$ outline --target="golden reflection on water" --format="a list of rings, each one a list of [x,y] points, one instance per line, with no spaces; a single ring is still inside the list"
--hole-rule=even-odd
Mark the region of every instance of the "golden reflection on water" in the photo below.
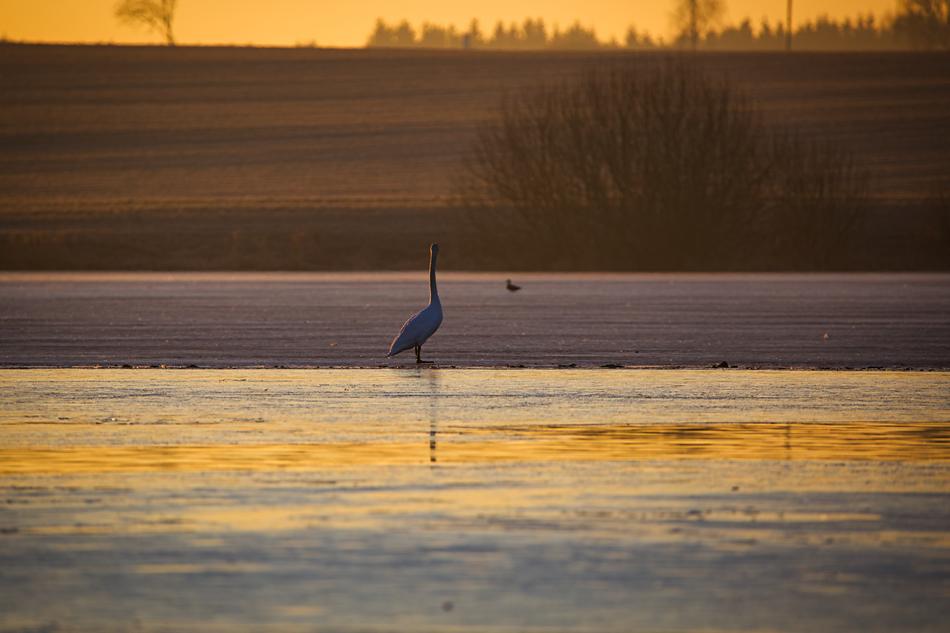
[[[109,370],[105,369],[0,370],[0,475],[181,471],[301,471],[381,465],[440,465],[506,462],[683,460],[687,459],[950,462],[950,374],[943,372],[664,371],[426,370]]]
[[[429,486],[417,477],[362,489],[341,481],[312,486],[308,489],[333,493],[273,500],[277,491],[244,479],[191,481],[192,485],[213,486],[220,492],[237,485],[251,494],[247,498],[203,497],[196,489],[187,489],[184,495],[169,498],[161,494],[162,485],[118,491],[91,508],[66,489],[31,504],[34,519],[20,526],[21,533],[36,535],[133,535],[184,534],[195,547],[215,546],[217,537],[230,533],[302,533],[315,529],[375,530],[411,524],[425,530],[456,532],[553,532],[585,534],[587,538],[634,538],[642,541],[665,542],[700,538],[720,549],[746,550],[758,543],[784,543],[822,547],[829,538],[852,547],[911,543],[924,547],[950,548],[950,533],[922,525],[902,530],[888,529],[877,506],[866,502],[818,507],[797,501],[795,495],[816,489],[807,483],[813,475],[796,476],[791,500],[772,487],[750,500],[729,492],[723,481],[735,481],[736,472],[707,468],[685,475],[694,482],[685,486],[676,470],[657,469],[653,475],[660,484],[644,486],[638,471],[625,472],[623,478],[604,478],[602,471],[589,480],[586,475],[559,477],[554,471],[534,480],[493,479],[490,486]],[[817,478],[818,490],[854,491],[855,482],[867,474],[837,469],[833,481]],[[70,479],[82,497],[103,495],[89,479]],[[872,490],[891,492],[906,491],[899,482],[879,482]],[[917,492],[937,492],[947,483],[945,478]],[[696,501],[718,486],[722,497]],[[143,503],[136,500],[158,492],[160,501]],[[746,478],[769,476],[763,471],[746,472]],[[752,489],[752,481],[743,481],[743,489]],[[175,573],[154,568],[153,573]],[[237,569],[216,569],[224,574]]]
[[[173,586],[191,603],[234,606],[233,596],[281,617],[349,625],[370,600],[410,605],[426,582],[438,615],[445,600],[486,613],[541,579],[564,578],[544,604],[548,611],[588,587],[569,607],[585,622],[602,609],[595,599],[612,592],[620,606],[601,622],[619,622],[625,631],[665,627],[625,625],[630,612],[680,587],[671,608],[704,596],[727,608],[772,577],[771,596],[827,594],[846,612],[868,602],[877,609],[883,593],[855,593],[851,585],[904,587],[891,598],[902,605],[944,578],[950,543],[945,510],[950,481],[950,375],[942,373],[416,370],[280,371],[45,370],[0,372],[0,550],[14,572],[0,594],[23,611],[44,616],[13,628],[43,628],[51,605],[66,605],[56,621],[71,622],[80,601],[118,621],[136,607],[100,589],[103,576],[150,598]],[[179,628],[200,629],[220,614],[201,610]],[[429,621],[414,620],[391,630],[430,630]],[[808,602],[788,608],[793,630]],[[179,617],[176,611],[145,624],[154,629]],[[484,605],[467,606],[474,595],[486,595]],[[242,628],[226,620],[222,631]]]
[[[950,461],[950,423],[732,424],[621,426],[528,426],[458,430],[440,438],[433,421],[427,436],[420,430],[417,443],[397,442],[175,446],[91,446],[62,448],[40,447],[0,448],[0,474],[68,474],[117,472],[318,470],[376,465],[463,464],[495,462],[671,460],[696,459],[719,460],[847,460],[933,462]]]

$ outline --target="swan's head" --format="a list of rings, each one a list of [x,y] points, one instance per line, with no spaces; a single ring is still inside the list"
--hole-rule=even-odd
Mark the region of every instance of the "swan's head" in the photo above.
[[[430,246],[430,250],[431,254],[436,255],[439,251],[439,247],[438,243],[432,243]]]

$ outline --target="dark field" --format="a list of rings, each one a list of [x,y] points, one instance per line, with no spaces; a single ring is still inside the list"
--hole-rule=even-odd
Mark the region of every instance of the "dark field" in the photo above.
[[[437,238],[455,253],[454,268],[500,268],[506,263],[485,260],[471,238],[471,226],[450,203],[451,177],[478,124],[494,115],[501,96],[521,86],[568,77],[589,67],[624,62],[655,63],[661,55],[287,49],[5,46],[0,53],[0,268],[15,269],[354,269],[419,267],[419,245]],[[871,173],[872,200],[850,266],[867,269],[945,269],[950,220],[932,198],[950,189],[950,55],[906,53],[817,54],[706,54],[699,59],[711,72],[727,74],[754,96],[772,122],[797,124],[808,134],[845,144]]]

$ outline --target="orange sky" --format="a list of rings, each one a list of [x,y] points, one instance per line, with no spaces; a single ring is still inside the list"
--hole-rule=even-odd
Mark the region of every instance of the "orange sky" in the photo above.
[[[522,0],[518,2],[491,0],[444,2],[437,0],[319,2],[314,0],[180,0],[175,32],[180,43],[225,43],[271,45],[290,45],[313,42],[323,46],[363,46],[377,16],[392,21],[406,17],[414,26],[426,20],[441,24],[466,25],[472,16],[478,18],[487,32],[498,18],[507,22],[531,16],[542,17],[550,24],[566,25],[578,19],[587,26],[593,26],[602,40],[614,36],[620,39],[630,23],[658,35],[669,35],[669,15],[675,0],[662,0],[654,2],[623,0]],[[41,41],[134,43],[159,41],[158,37],[143,30],[118,24],[112,14],[116,0],[0,0],[0,35],[16,40]],[[897,0],[795,0],[796,21],[827,14],[834,18],[872,11],[879,15],[894,9]],[[775,20],[784,16],[785,0],[727,0],[727,19],[734,20],[750,15],[756,23],[763,15]]]

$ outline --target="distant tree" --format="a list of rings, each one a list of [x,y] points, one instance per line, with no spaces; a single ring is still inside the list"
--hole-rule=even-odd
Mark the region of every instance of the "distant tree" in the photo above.
[[[503,48],[507,47],[508,34],[502,22],[499,19],[496,23],[490,42],[492,47],[499,48]]]
[[[704,41],[705,47],[732,50],[749,50],[756,47],[756,39],[752,29],[751,21],[746,17],[738,26],[728,26],[719,31],[710,30],[705,34]]]
[[[786,31],[785,26],[782,22],[778,22],[775,28],[772,40],[773,43],[778,43],[778,45],[784,45],[787,50],[791,50],[791,42],[789,34]]]
[[[387,25],[381,18],[378,18],[374,29],[367,41],[367,47],[386,47],[393,46],[395,39],[395,35],[394,30]]]
[[[514,21],[506,28],[502,22],[497,22],[492,37],[486,44],[493,49],[539,49],[544,48],[547,42],[546,30],[542,19],[535,20],[530,18],[526,20],[521,28]]]
[[[440,31],[441,27],[433,27],[427,24],[423,25],[423,30],[429,30],[428,41],[424,42],[416,39],[416,35],[410,24],[404,20],[397,25],[391,26],[380,18],[376,23],[374,30],[367,40],[367,47],[401,47],[424,46],[433,46],[433,40],[440,40],[445,38],[444,30]]]
[[[584,28],[579,22],[575,21],[573,25],[565,31],[556,33],[551,39],[550,44],[552,48],[572,50],[591,50],[599,48],[601,46],[594,30]]]
[[[520,48],[522,44],[521,32],[516,22],[511,22],[507,34],[507,39],[510,48]]]
[[[122,22],[130,24],[141,24],[161,34],[169,46],[174,46],[175,42],[173,31],[173,23],[177,0],[120,0],[115,8],[115,17]]]
[[[404,20],[394,29],[394,46],[412,46],[416,43],[415,32],[408,21]]]
[[[421,47],[434,48],[458,48],[461,44],[461,39],[454,26],[444,27],[429,23],[423,23],[422,30],[417,45]]]
[[[530,18],[525,20],[523,27],[524,42],[526,48],[537,49],[544,48],[548,42],[548,38],[546,28],[543,19],[531,20]]]
[[[625,44],[627,48],[634,49],[646,49],[656,47],[649,33],[639,33],[635,27],[631,25],[628,29],[625,38]]]
[[[796,47],[800,49],[816,49],[831,50],[843,48],[844,36],[843,24],[832,19],[825,15],[821,15],[814,22],[810,21],[803,23],[798,29],[795,34]]]
[[[950,49],[950,0],[901,0],[899,9],[894,21],[894,30],[917,47],[925,49],[939,49],[946,50]]]
[[[477,48],[485,46],[485,39],[478,20],[473,18],[470,23],[468,30],[463,36],[464,40],[469,48]]]
[[[678,0],[673,15],[674,23],[679,34],[679,39],[688,41],[693,49],[696,49],[700,38],[719,22],[724,12],[725,8],[723,0]]]

